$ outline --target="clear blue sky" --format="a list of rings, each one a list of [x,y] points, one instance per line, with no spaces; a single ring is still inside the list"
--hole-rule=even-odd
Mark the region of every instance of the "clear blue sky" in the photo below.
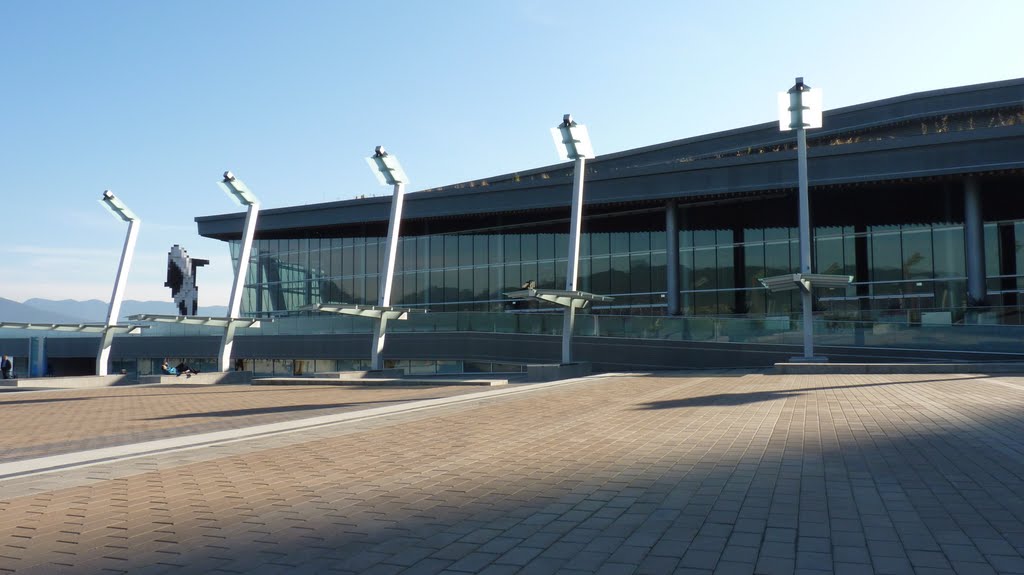
[[[176,243],[212,263],[199,273],[201,305],[225,305],[230,290],[231,266],[226,244],[198,237],[193,217],[239,211],[215,185],[223,171],[231,169],[271,208],[390,193],[378,185],[363,159],[380,143],[399,156],[415,190],[553,164],[557,159],[548,131],[568,111],[589,127],[597,155],[775,120],[775,95],[799,76],[824,91],[826,109],[932,89],[1024,77],[1024,2],[979,0],[774,2],[621,1],[481,0],[355,2],[307,0],[300,2],[189,0],[142,2],[135,0],[1,0],[0,49],[4,60],[0,112],[0,298],[109,299],[126,227],[112,220],[97,203],[104,189],[114,190],[142,219],[138,248],[128,281],[126,298],[171,300],[164,283],[167,251]]]

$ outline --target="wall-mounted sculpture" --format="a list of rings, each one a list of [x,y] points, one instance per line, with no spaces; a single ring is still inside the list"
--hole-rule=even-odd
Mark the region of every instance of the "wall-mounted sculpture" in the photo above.
[[[191,258],[186,250],[177,245],[173,245],[168,255],[168,266],[167,279],[164,286],[171,288],[173,298],[180,315],[196,315],[198,308],[198,288],[196,284],[196,278],[197,268],[208,264],[209,260]]]

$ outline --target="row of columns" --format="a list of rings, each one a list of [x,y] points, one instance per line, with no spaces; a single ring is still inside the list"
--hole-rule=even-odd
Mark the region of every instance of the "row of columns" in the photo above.
[[[981,184],[976,176],[969,176],[964,179],[964,224],[968,306],[983,306],[987,298],[985,263],[984,226],[982,211]],[[676,200],[669,200],[665,207],[665,220],[667,261],[666,286],[667,315],[681,315],[684,304],[681,297],[681,285],[688,284],[688,278],[680,277],[687,272],[678,265],[680,220],[679,207]],[[867,274],[868,251],[866,242],[857,242],[856,250],[857,272],[857,280],[863,281]],[[862,284],[857,286],[858,296],[867,296],[868,286]],[[856,232],[866,231],[866,227],[858,226]],[[860,300],[867,303],[866,297]],[[674,259],[670,254],[677,254]]]

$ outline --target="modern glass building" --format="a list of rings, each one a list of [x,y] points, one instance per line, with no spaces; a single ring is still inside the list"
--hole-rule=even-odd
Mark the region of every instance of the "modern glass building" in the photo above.
[[[853,276],[851,286],[814,292],[815,349],[837,361],[1024,360],[1024,78],[906,95],[824,112],[823,128],[808,132],[813,272]],[[800,353],[800,292],[768,292],[758,279],[799,271],[796,140],[774,122],[603,155],[587,162],[579,289],[615,299],[596,304],[577,320],[573,356],[606,369],[769,365]],[[390,322],[384,357],[407,368],[440,371],[482,364],[509,366],[558,360],[562,310],[506,297],[523,286],[564,288],[573,166],[566,163],[406,194],[392,305],[430,310],[405,322]],[[301,309],[319,303],[376,304],[391,196],[262,210],[241,306],[244,315],[275,318],[259,330],[240,331],[234,354],[258,366],[267,361],[355,367],[368,358],[371,322],[363,318],[317,316]],[[119,338],[112,356],[119,361],[166,355],[197,358],[216,356],[216,335],[169,333],[153,327],[145,337]],[[238,261],[244,213],[196,217],[200,235],[225,241]]]
[[[912,323],[924,321],[975,322],[1020,324],[1020,294],[1024,288],[1024,181],[1020,170],[1024,156],[1024,82],[1017,80],[910,95],[826,112],[823,129],[809,132],[814,271],[855,277],[849,289],[816,293],[815,309],[822,319],[863,320],[900,316]],[[768,293],[757,279],[798,269],[795,142],[772,123],[602,156],[588,163],[580,289],[616,298],[613,303],[595,306],[593,314],[768,317],[792,315],[800,310],[796,292]],[[408,194],[393,301],[396,305],[427,308],[435,312],[466,311],[490,312],[527,311],[503,295],[528,282],[553,289],[564,285],[572,165],[564,164]],[[389,200],[384,197],[263,211],[243,302],[244,313],[261,316],[286,314],[316,302],[375,303]],[[229,241],[237,258],[241,215],[198,217],[200,234]]]

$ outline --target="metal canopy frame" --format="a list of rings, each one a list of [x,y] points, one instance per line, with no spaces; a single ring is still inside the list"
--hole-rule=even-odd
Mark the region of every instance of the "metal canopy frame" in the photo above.
[[[209,317],[191,316],[184,316],[153,314],[136,314],[127,318],[133,321],[144,321],[158,323],[168,323],[226,328],[230,325],[236,328],[257,328],[261,326],[261,321],[273,321],[252,318]]]
[[[111,325],[101,324],[60,324],[5,322],[0,322],[0,328],[46,331],[92,333],[104,333],[136,335],[149,326],[123,324],[115,324]]]
[[[506,293],[505,296],[514,299],[531,299],[548,302],[565,308],[582,309],[586,308],[593,302],[610,302],[615,299],[610,296],[597,295],[592,293],[572,290],[558,290],[529,288]]]
[[[355,304],[318,304],[313,306],[303,307],[298,311],[310,311],[370,318],[380,320],[407,320],[410,313],[426,313],[428,310],[417,308],[406,308],[390,306],[379,306]]]
[[[778,292],[796,290],[809,291],[815,288],[823,289],[836,288],[843,288],[852,283],[854,276],[846,275],[840,275],[805,273],[795,273],[763,278],[757,280],[771,292]]]

